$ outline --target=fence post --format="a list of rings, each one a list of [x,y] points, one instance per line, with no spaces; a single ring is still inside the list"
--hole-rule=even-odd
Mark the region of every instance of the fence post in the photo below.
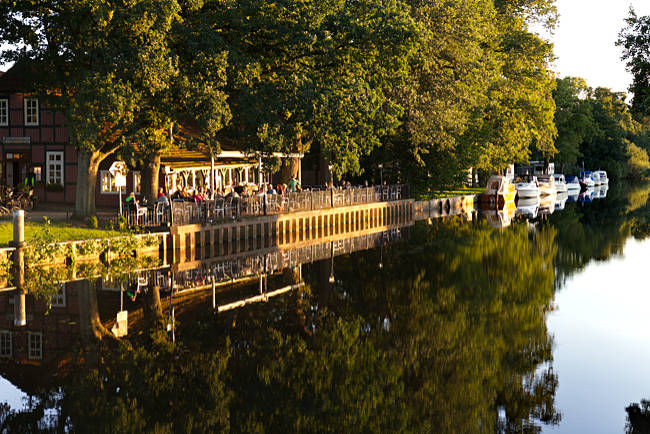
[[[13,239],[11,244],[15,249],[13,254],[14,270],[14,284],[17,288],[14,305],[14,326],[26,326],[26,292],[24,289],[24,249],[25,245],[24,238],[24,210],[15,210],[13,213]]]
[[[310,191],[310,210],[311,210],[315,209],[313,207],[313,191]]]
[[[334,206],[334,189],[332,188],[330,188],[331,204],[331,208],[335,207]]]

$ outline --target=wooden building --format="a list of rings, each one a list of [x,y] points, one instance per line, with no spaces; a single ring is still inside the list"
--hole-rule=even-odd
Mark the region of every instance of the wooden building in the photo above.
[[[77,177],[77,156],[75,148],[70,144],[63,113],[48,106],[32,92],[33,87],[28,79],[29,75],[18,63],[0,76],[0,184],[15,188],[23,186],[29,173],[33,169],[36,180],[35,190],[41,202],[73,204],[75,200]],[[261,160],[253,155],[248,155],[237,149],[223,149],[222,153],[213,158],[205,148],[192,149],[177,149],[161,157],[160,186],[164,186],[168,193],[184,186],[191,191],[195,186],[212,185],[211,175],[214,179],[214,185],[225,189],[240,184],[259,184],[268,180],[268,175],[264,175]],[[96,188],[96,205],[100,207],[118,206],[119,191],[112,176],[108,170],[114,159],[109,157],[100,164]],[[140,194],[140,172],[133,167],[127,176],[127,185],[121,189],[123,193],[135,192],[136,196]],[[303,157],[303,155],[281,155],[277,157]]]

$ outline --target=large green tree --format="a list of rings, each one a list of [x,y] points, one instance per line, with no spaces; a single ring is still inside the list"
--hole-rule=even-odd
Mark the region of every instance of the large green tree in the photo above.
[[[596,127],[592,110],[591,97],[592,91],[587,85],[584,79],[572,77],[557,79],[557,87],[553,94],[556,106],[555,123],[558,133],[555,143],[558,153],[554,160],[563,165],[575,165],[581,155],[580,147],[583,142],[588,142],[596,132]]]
[[[225,95],[220,89],[224,83],[225,55],[202,56],[194,42],[182,37],[191,31],[182,28],[182,13],[195,9],[194,3],[180,5],[176,0],[119,0],[100,2],[89,0],[64,0],[49,2],[18,2],[1,4],[2,26],[0,41],[24,45],[25,49],[5,52],[5,59],[32,62],[34,75],[35,91],[43,95],[50,95],[49,103],[63,111],[71,142],[76,147],[78,163],[75,214],[81,218],[94,214],[96,179],[100,163],[118,150],[127,156],[135,156],[143,163],[143,194],[153,197],[157,188],[160,154],[171,146],[170,128],[176,119],[191,119],[198,110],[202,113],[200,135],[214,135],[229,119]],[[207,70],[202,76],[193,75],[198,68]]]
[[[244,1],[236,2],[206,1],[198,12],[207,30],[217,34],[228,48],[228,99],[233,115],[231,124],[220,137],[220,141],[234,143],[242,149],[268,156],[274,153],[307,152],[315,139],[334,164],[337,173],[359,170],[359,157],[379,144],[379,139],[396,127],[401,108],[388,98],[389,90],[405,80],[406,66],[414,26],[402,2],[390,0],[275,2]]]

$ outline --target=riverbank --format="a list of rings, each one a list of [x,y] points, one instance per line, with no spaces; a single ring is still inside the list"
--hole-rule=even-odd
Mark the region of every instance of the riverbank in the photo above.
[[[43,221],[39,222],[31,221],[25,221],[25,239],[28,241],[37,233],[42,230],[46,225],[49,226],[51,232],[55,239],[62,241],[81,240],[96,238],[105,238],[124,235],[124,233],[112,230],[98,229],[94,229],[78,226],[62,221],[52,221],[48,224]],[[12,239],[13,235],[13,226],[11,221],[4,221],[0,223],[0,246],[7,246]]]

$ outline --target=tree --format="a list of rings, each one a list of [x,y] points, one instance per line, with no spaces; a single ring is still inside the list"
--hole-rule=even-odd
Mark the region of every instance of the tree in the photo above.
[[[626,26],[620,32],[616,45],[623,47],[623,52],[622,59],[626,61],[626,68],[632,75],[632,83],[629,90],[633,95],[631,109],[634,114],[645,116],[650,115],[650,17],[646,16],[638,17],[631,6],[626,21]]]
[[[275,153],[307,152],[316,139],[338,173],[359,171],[359,157],[377,146],[380,138],[395,128],[401,109],[388,98],[388,92],[406,76],[405,66],[413,25],[403,5],[394,1],[324,2],[320,1],[290,2],[260,2],[248,0],[239,2],[205,2],[200,11],[202,18],[211,31],[218,34],[228,48],[228,95],[233,117],[231,125],[218,136],[221,141],[234,143],[241,148],[267,157]]]
[[[143,162],[143,194],[153,198],[157,189],[161,153],[171,146],[171,127],[176,119],[189,118],[200,110],[198,138],[212,135],[229,120],[224,93],[219,89],[224,82],[225,56],[202,56],[194,49],[196,45],[182,36],[192,31],[180,26],[182,8],[176,0],[153,0],[130,3],[119,0],[106,1],[100,4],[90,0],[68,0],[57,2],[22,2],[12,5],[3,4],[3,22],[7,29],[0,34],[1,41],[27,45],[25,50],[14,50],[4,55],[6,59],[31,60],[38,71],[36,92],[49,96],[50,103],[63,111],[71,142],[76,147],[78,163],[75,213],[79,218],[95,214],[95,194],[97,173],[100,162],[119,150],[122,155]],[[201,76],[192,75],[196,69],[215,67]],[[191,2],[185,6],[190,14],[194,9]],[[179,59],[186,62],[179,67]]]
[[[566,77],[556,80],[557,85],[554,94],[554,98],[556,106],[555,123],[558,133],[555,143],[558,153],[554,159],[561,164],[575,165],[581,155],[580,146],[585,142],[589,142],[597,131],[592,111],[591,98],[592,91],[587,85],[584,79],[572,77]]]

